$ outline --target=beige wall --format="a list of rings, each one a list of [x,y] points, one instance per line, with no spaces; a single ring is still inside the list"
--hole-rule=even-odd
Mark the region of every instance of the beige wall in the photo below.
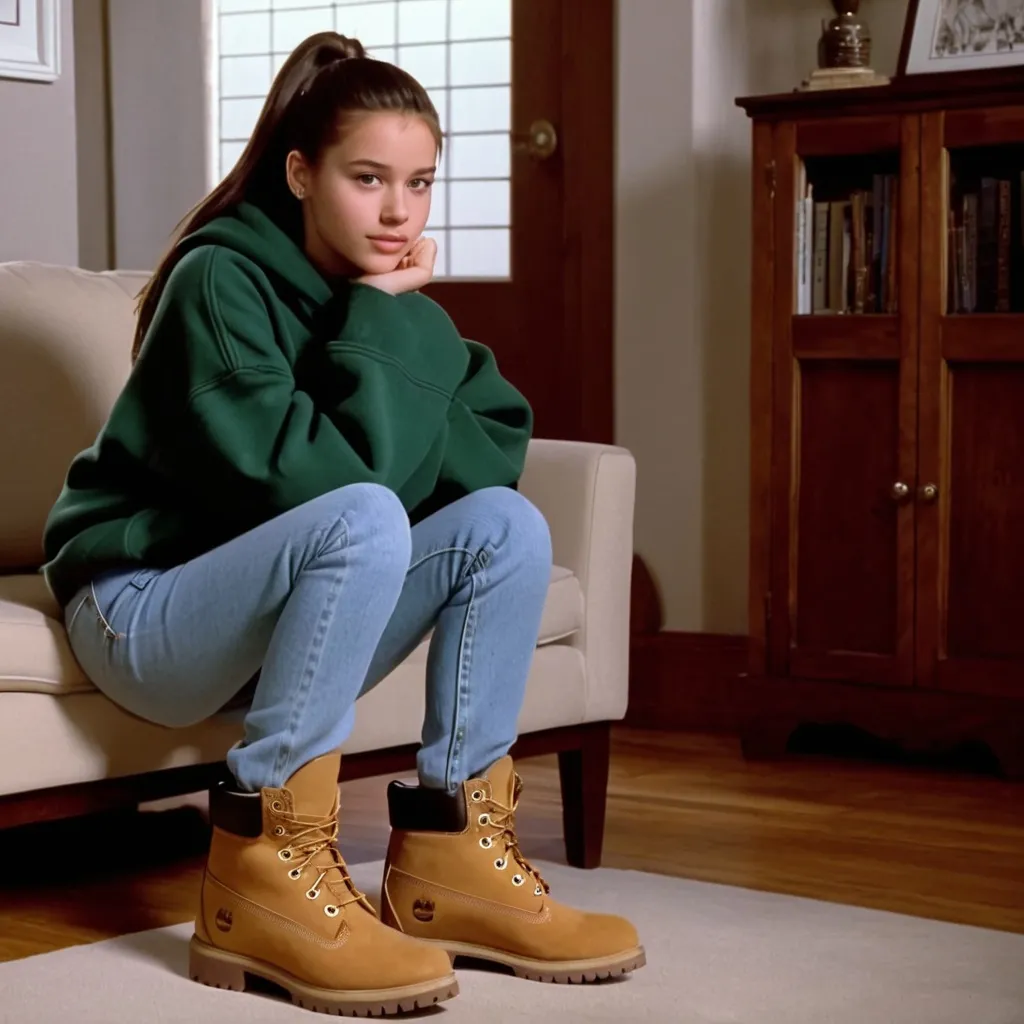
[[[617,235],[616,420],[617,440],[633,449],[638,461],[637,548],[652,570],[662,596],[666,629],[746,633],[747,572],[750,123],[733,102],[737,95],[791,90],[815,64],[821,19],[831,6],[820,0],[619,0],[619,130]],[[886,73],[894,72],[906,5],[902,0],[865,0],[861,7],[875,35],[873,66]]]
[[[75,97],[78,132],[77,172],[79,250],[79,265],[89,270],[104,270],[115,266],[111,197],[110,135],[108,113],[106,0],[74,0],[75,66]]]
[[[151,269],[165,250],[177,222],[206,193],[206,82],[204,0],[74,0],[79,63],[77,79],[79,134],[83,141],[78,154],[78,180],[81,265],[90,269]]]
[[[157,264],[179,219],[207,193],[206,53],[204,47],[203,0],[108,0],[110,29],[111,123],[115,259],[120,268],[149,269]]]
[[[61,8],[61,75],[54,83],[26,82],[0,78],[0,260],[34,260],[57,263],[76,263],[78,247],[76,175],[76,141],[73,28],[71,2],[62,2]]]

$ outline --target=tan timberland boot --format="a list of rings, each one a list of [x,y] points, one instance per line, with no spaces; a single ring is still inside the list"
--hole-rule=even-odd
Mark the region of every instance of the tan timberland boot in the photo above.
[[[388,789],[392,830],[382,885],[381,914],[384,922],[405,933],[439,944],[454,957],[460,955],[493,961],[509,967],[520,977],[549,982],[584,982],[626,973],[645,965],[645,954],[633,925],[620,917],[577,911],[552,900],[548,886],[519,850],[513,822],[522,785],[509,756],[498,761],[485,776],[465,783],[454,795],[395,782]]]
[[[339,754],[316,758],[296,772],[281,789],[264,789],[258,794],[237,793],[220,786],[211,793],[212,844],[202,886],[200,907],[190,948],[190,977],[208,985],[240,991],[245,989],[249,974],[283,986],[295,1004],[317,1011],[342,1015],[380,1015],[422,1008],[455,996],[458,989],[448,954],[383,925],[364,895],[356,889],[337,847]]]

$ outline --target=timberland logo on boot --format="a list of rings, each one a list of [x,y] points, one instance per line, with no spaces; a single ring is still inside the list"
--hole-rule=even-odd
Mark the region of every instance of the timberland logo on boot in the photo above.
[[[217,912],[215,918],[216,927],[223,932],[228,932],[232,928],[233,920],[232,912],[221,907]]]
[[[426,923],[433,920],[435,907],[434,902],[426,899],[418,899],[414,902],[413,909],[413,915],[418,921]]]

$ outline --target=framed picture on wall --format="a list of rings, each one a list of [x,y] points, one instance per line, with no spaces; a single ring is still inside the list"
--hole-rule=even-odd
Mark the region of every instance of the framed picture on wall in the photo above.
[[[33,81],[52,82],[58,78],[60,71],[59,0],[0,0],[0,78],[11,78]]]
[[[899,76],[1024,66],[1024,0],[910,0],[898,67]]]

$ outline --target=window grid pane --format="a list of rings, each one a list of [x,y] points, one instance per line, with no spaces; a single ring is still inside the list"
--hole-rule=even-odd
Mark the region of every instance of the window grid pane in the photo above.
[[[439,244],[435,276],[506,277],[510,274],[511,230],[511,0],[214,0],[218,94],[215,109],[215,150],[217,180],[229,171],[243,148],[274,77],[293,48],[315,31],[334,30],[359,39],[373,58],[394,62],[415,76],[428,90],[437,110],[444,138],[444,152],[433,191],[432,207],[426,233]]]

